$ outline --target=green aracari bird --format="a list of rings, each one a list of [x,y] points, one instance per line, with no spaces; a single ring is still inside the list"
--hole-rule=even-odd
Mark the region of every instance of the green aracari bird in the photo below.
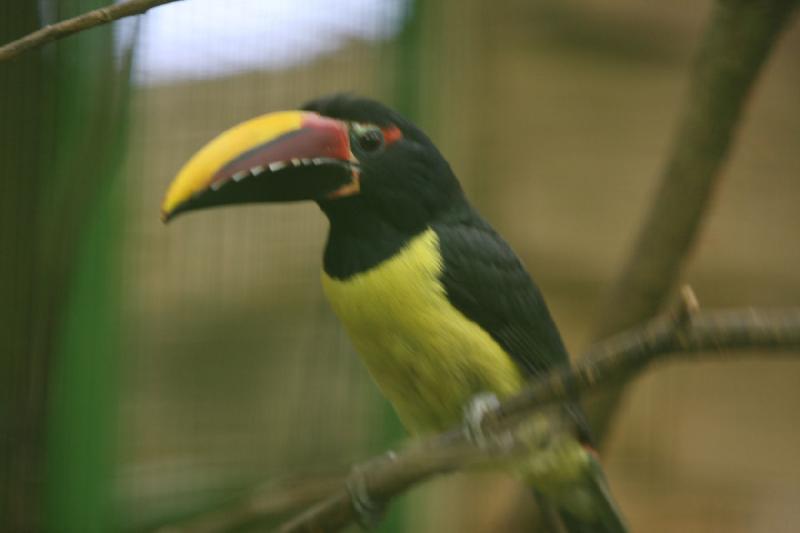
[[[231,204],[314,200],[331,223],[323,257],[322,283],[324,292],[368,370],[409,431],[417,435],[443,430],[460,422],[473,399],[486,392],[500,399],[516,394],[528,379],[569,363],[566,349],[542,296],[516,254],[468,202],[453,171],[431,140],[408,120],[377,101],[340,93],[309,102],[300,110],[270,113],[234,126],[205,145],[179,170],[161,206],[164,222],[187,211]],[[529,460],[514,465],[515,473],[531,486],[538,498],[556,509],[567,532],[626,532],[593,451],[584,420],[574,405],[539,414],[538,423],[547,434]]]

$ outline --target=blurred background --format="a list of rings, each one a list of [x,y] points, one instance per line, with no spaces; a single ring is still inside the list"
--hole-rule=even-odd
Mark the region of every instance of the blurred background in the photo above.
[[[357,0],[290,2],[259,0],[192,0],[159,7],[142,17],[86,32],[0,66],[0,235],[2,239],[0,333],[3,344],[0,400],[3,496],[11,530],[142,531],[174,523],[218,506],[270,480],[335,472],[402,442],[403,430],[361,366],[322,296],[318,273],[327,224],[314,205],[247,207],[185,217],[165,228],[157,218],[161,197],[178,168],[200,145],[236,122],[268,111],[295,108],[308,99],[338,90],[376,97],[402,110],[426,130],[449,160],[478,208],[517,250],[541,287],[572,353],[585,349],[603,297],[632,243],[663,165],[681,105],[694,49],[712,7],[710,1],[495,0]],[[604,453],[610,483],[635,532],[790,532],[800,520],[800,363],[758,356],[733,362],[671,363],[652,369],[631,386]],[[800,26],[790,26],[763,72],[686,276],[705,307],[797,305],[800,300],[800,97]],[[394,505],[380,531],[514,531],[535,504],[513,481],[490,473],[465,473],[442,478],[411,491]],[[44,0],[0,7],[0,36],[4,43],[40,26],[105,4],[99,0]]]

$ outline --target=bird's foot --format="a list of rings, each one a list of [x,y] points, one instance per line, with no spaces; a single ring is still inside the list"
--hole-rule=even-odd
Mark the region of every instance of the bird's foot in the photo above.
[[[362,465],[354,465],[346,482],[347,489],[351,499],[351,503],[358,517],[357,519],[360,525],[365,529],[370,531],[376,529],[385,514],[386,506],[384,502],[376,501],[369,493],[366,477],[366,472],[377,463],[382,463],[386,461],[394,461],[397,455],[392,451],[388,451],[387,453]]]
[[[483,428],[485,416],[500,406],[500,401],[494,393],[483,392],[472,397],[464,410],[464,429],[467,437],[471,442],[484,451],[510,451],[514,443],[514,437],[510,430],[497,433],[489,433]]]

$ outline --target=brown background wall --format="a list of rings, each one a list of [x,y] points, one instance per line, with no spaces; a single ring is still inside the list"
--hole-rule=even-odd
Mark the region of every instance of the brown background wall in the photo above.
[[[248,73],[226,79],[139,88],[134,98],[134,126],[127,174],[126,289],[127,335],[122,417],[121,497],[137,520],[192,504],[242,482],[350,462],[382,449],[386,410],[322,299],[317,276],[326,223],[313,205],[250,207],[187,217],[164,229],[157,216],[161,194],[177,168],[197,147],[224,128],[252,115],[298,105],[308,98],[335,90],[351,90],[389,100],[397,81],[397,51],[392,44],[352,43],[337,53],[287,71]],[[418,81],[422,123],[449,159],[479,208],[518,251],[541,286],[572,352],[584,347],[602,295],[621,264],[654,187],[682,101],[691,55],[709,11],[710,2],[572,1],[447,1],[426,7]],[[611,484],[635,531],[793,532],[800,517],[800,429],[800,364],[757,356],[738,362],[662,365],[632,385],[608,447],[606,463]],[[704,306],[787,306],[800,302],[800,210],[800,98],[800,26],[785,35],[763,74],[687,275]],[[528,503],[513,482],[490,474],[462,474],[432,483],[411,495],[406,524],[409,531],[499,531]]]

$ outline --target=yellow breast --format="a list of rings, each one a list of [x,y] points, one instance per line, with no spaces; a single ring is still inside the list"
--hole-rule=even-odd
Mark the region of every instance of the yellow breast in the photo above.
[[[322,273],[323,288],[335,312],[344,325],[357,351],[364,361],[369,371],[408,429],[413,432],[440,430],[460,420],[464,404],[475,394],[482,391],[491,391],[502,398],[518,391],[523,379],[512,360],[489,334],[450,304],[440,278],[443,266],[437,233],[429,229],[412,240],[396,255],[368,271],[344,280],[338,280]]]

